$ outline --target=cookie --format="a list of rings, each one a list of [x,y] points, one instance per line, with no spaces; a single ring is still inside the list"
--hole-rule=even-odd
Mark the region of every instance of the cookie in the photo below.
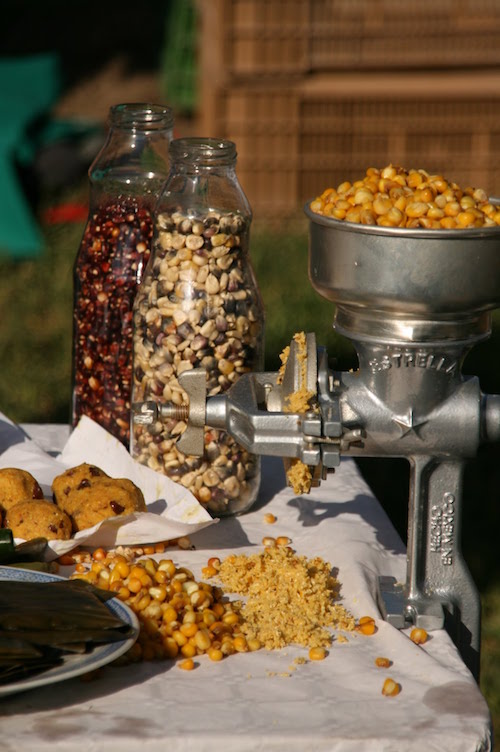
[[[25,470],[14,468],[4,468],[0,470],[0,515],[5,513],[15,504],[20,501],[28,499],[43,499],[43,492],[40,486],[32,474]]]
[[[91,485],[97,479],[110,478],[105,472],[96,466],[88,463],[83,463],[67,470],[53,479],[52,488],[54,500],[58,507],[70,515],[74,505],[79,503],[78,496],[76,499],[70,499],[71,491],[80,490]]]
[[[67,540],[72,536],[72,526],[70,518],[51,501],[44,499],[25,499],[16,503],[8,509],[5,520],[5,527],[11,529],[14,538],[21,538],[25,540],[42,537],[52,540],[56,539]]]
[[[75,532],[89,528],[107,518],[130,514],[136,512],[146,512],[146,506],[142,492],[133,482],[127,479],[97,478],[87,486],[77,488],[67,495],[67,503],[71,510],[70,514]]]

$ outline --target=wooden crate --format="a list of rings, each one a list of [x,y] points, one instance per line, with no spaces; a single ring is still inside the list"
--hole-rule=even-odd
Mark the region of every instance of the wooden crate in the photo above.
[[[298,91],[287,88],[257,85],[222,88],[217,94],[211,122],[205,117],[202,132],[206,135],[232,139],[237,145],[237,171],[238,177],[256,215],[269,217],[276,214],[289,213],[295,209],[299,192],[300,165],[299,142],[300,138],[299,105]]]
[[[284,217],[301,211],[303,203],[327,187],[363,176],[367,166],[383,167],[390,162],[440,173],[461,184],[485,188],[491,195],[500,195],[500,71],[432,74],[342,74],[308,77],[301,81],[277,85],[276,81],[221,87],[213,98],[215,118],[204,121],[204,134],[234,139],[238,152],[238,175],[257,217]]]
[[[211,0],[207,2],[199,1],[201,40],[204,58],[215,57],[218,61],[217,77],[291,76],[340,70],[386,70],[500,66],[500,3],[496,0],[438,0],[362,0]]]
[[[217,63],[212,68],[218,78],[263,75],[297,75],[309,71],[309,21],[310,7],[309,0],[210,0],[206,2],[201,1],[198,5],[201,22],[200,27],[202,53],[205,61],[217,55]]]
[[[309,54],[308,65],[311,72],[332,71],[341,69],[356,70],[382,70],[479,67],[500,65],[500,3],[495,0],[407,0],[403,3],[398,0],[311,0],[309,20]]]

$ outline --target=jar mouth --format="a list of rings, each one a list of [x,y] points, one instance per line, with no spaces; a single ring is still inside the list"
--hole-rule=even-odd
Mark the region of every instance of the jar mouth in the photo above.
[[[235,143],[228,140],[209,137],[186,137],[172,140],[169,149],[172,161],[188,163],[204,166],[229,164],[234,164],[237,156],[236,147]]]
[[[173,110],[168,106],[151,103],[122,103],[111,106],[110,111],[110,124],[115,127],[124,127],[129,128],[134,127],[142,130],[165,129],[169,129],[173,128],[174,122],[174,117]]]

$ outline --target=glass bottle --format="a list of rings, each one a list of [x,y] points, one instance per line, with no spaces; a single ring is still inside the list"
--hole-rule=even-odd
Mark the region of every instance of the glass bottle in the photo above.
[[[72,375],[72,426],[76,425],[82,415],[89,416],[129,448],[131,379],[132,375],[132,312],[134,298],[150,253],[153,228],[152,211],[169,173],[168,150],[173,130],[172,109],[161,105],[137,103],[112,105],[109,114],[109,130],[105,143],[89,169],[90,197],[89,215],[74,267],[73,350]]]
[[[207,138],[184,138],[172,141],[170,148],[171,171],[156,208],[153,248],[134,307],[134,343],[133,404],[155,399],[158,403],[185,403],[189,400],[177,381],[184,370],[202,367],[207,372],[207,394],[211,396],[226,391],[242,373],[263,368],[264,313],[262,302],[249,257],[249,233],[252,215],[250,207],[236,176],[236,148],[234,143]],[[225,431],[205,428],[205,451],[202,457],[186,456],[176,448],[176,439],[186,425],[174,419],[167,419],[152,426],[132,425],[131,450],[135,459],[185,485],[212,514],[219,516],[241,513],[249,509],[257,496],[260,480],[260,461],[237,444]]]

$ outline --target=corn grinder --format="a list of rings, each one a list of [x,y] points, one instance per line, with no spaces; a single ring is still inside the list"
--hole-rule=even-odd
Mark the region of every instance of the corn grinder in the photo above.
[[[223,429],[253,454],[281,456],[287,468],[298,460],[309,468],[314,486],[339,464],[342,457],[405,457],[410,465],[406,582],[402,583],[380,576],[379,601],[382,616],[399,629],[415,625],[430,631],[446,627],[469,669],[478,678],[480,642],[480,597],[461,553],[461,519],[464,469],[467,459],[474,456],[482,443],[500,441],[500,395],[483,394],[477,378],[462,375],[462,362],[470,349],[491,334],[491,311],[500,306],[500,228],[449,230],[393,228],[352,224],[314,214],[306,204],[305,211],[309,219],[309,278],[315,290],[335,305],[334,329],[354,342],[360,367],[354,372],[335,372],[329,367],[326,350],[316,345],[314,334],[308,334],[303,348],[293,339],[284,373],[267,372],[243,374],[228,392],[206,398],[205,374],[200,368],[183,373],[180,380],[190,400],[183,413],[188,425],[178,444],[185,454],[203,454],[204,426]],[[133,420],[146,425],[180,411],[178,407],[150,402],[134,406]],[[312,396],[303,412],[289,412],[290,396],[301,390]]]

